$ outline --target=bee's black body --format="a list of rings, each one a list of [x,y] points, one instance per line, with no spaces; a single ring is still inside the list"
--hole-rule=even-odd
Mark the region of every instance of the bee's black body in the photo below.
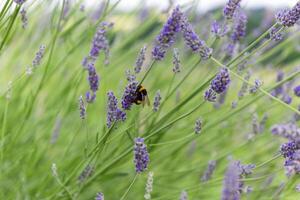
[[[134,103],[138,105],[143,104],[144,106],[145,100],[146,102],[149,106],[149,103],[147,91],[142,85],[138,85],[136,92]]]

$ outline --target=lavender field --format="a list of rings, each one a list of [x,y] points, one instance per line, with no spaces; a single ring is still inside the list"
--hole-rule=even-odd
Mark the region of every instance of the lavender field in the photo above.
[[[131,0],[100,0],[95,2],[80,0],[0,0],[0,200],[50,200],[54,199],[99,200],[208,200],[271,199],[296,200],[300,198],[300,0],[295,0],[292,6],[278,9],[266,7],[256,9],[246,7],[247,0],[225,0],[222,6],[205,12],[197,9],[201,0],[186,2],[167,0],[169,6],[162,8],[149,6],[143,1],[133,8],[120,9],[120,4]]]

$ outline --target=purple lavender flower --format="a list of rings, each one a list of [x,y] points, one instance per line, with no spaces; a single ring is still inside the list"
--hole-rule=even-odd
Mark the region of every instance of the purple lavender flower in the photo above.
[[[292,159],[292,158],[294,154],[297,149],[297,146],[295,142],[291,141],[286,143],[285,143],[281,145],[280,149],[280,153],[282,154],[284,158],[287,158]]]
[[[263,85],[263,82],[261,80],[257,79],[255,79],[255,84],[251,87],[250,87],[249,91],[251,94],[256,93],[259,88]]]
[[[212,54],[213,50],[207,46],[205,42],[201,40],[194,30],[194,29],[190,23],[189,23],[187,18],[184,14],[182,17],[181,29],[186,45],[190,47],[193,52],[198,53],[199,53],[202,59],[209,59]]]
[[[172,14],[164,25],[160,33],[157,37],[156,39],[156,43],[152,51],[152,55],[155,60],[161,60],[164,58],[166,51],[169,47],[171,47],[175,40],[176,32],[177,34],[180,30],[180,25],[181,19],[183,14],[180,9],[178,5],[172,12]]]
[[[204,99],[207,101],[211,102],[215,102],[217,97],[216,94],[216,93],[213,89],[209,88],[205,91],[204,95]]]
[[[255,136],[257,134],[260,133],[260,125],[258,121],[258,117],[256,113],[252,115],[252,131]]]
[[[121,121],[125,121],[126,119],[126,113],[119,109],[118,106],[118,101],[116,97],[115,97],[113,92],[111,91],[110,90],[107,94],[108,98],[107,109],[107,127],[110,128],[114,122]]]
[[[235,162],[231,161],[229,164],[229,165],[225,174],[223,185],[222,200],[236,200],[240,199],[240,191],[239,193],[240,188],[240,184],[239,180],[240,176],[240,169],[236,164]]]
[[[271,127],[271,132],[272,134],[280,136],[288,139],[292,141],[299,141],[300,135],[300,128],[298,128],[296,124],[290,123],[286,124],[277,124]]]
[[[138,82],[136,81],[131,81],[133,82],[129,82],[125,89],[124,93],[122,97],[122,108],[125,110],[130,110],[131,107],[134,102],[134,101],[136,97],[136,91],[138,86]]]
[[[86,115],[86,108],[84,103],[83,98],[84,97],[80,96],[79,101],[79,107],[80,113],[80,117],[82,120],[85,119]]]
[[[161,97],[160,91],[159,89],[156,93],[154,100],[153,107],[153,111],[156,112],[159,110],[160,102],[162,98]]]
[[[222,68],[217,75],[211,82],[211,87],[216,93],[220,94],[226,91],[230,83],[230,78],[229,73],[227,68]]]
[[[142,138],[135,138],[134,155],[134,160],[136,172],[139,173],[143,172],[148,169],[147,168],[150,160],[146,145],[144,143],[144,139]]]
[[[95,92],[91,92],[89,91],[87,92],[86,93],[86,97],[85,95],[86,99],[86,102],[91,103],[93,103],[94,102],[96,97],[96,93]]]
[[[232,100],[231,108],[234,109],[238,106],[238,103],[235,99],[233,102]]]
[[[98,76],[95,68],[93,63],[89,63],[88,66],[88,79],[90,87],[90,90],[95,94],[98,89],[99,85],[99,76]]]
[[[204,182],[208,181],[211,177],[216,167],[216,160],[212,160],[208,162],[208,165],[206,170],[201,179],[202,182]]]
[[[173,53],[173,69],[172,69],[175,74],[180,72],[181,71],[180,67],[181,69],[181,65],[179,55],[178,49],[174,48]]]
[[[78,178],[79,182],[82,183],[90,177],[91,177],[94,172],[94,167],[93,167],[89,165],[87,165],[81,173]]]
[[[288,27],[294,26],[299,19],[300,17],[300,2],[298,1],[295,6],[291,9],[286,9],[282,10],[275,15],[277,16],[275,16],[278,23],[282,24],[283,26]]]
[[[92,44],[89,55],[89,59],[90,58],[92,62],[95,62],[98,57],[101,50],[104,51],[105,55],[105,64],[108,64],[109,60],[109,42],[108,42],[106,34],[107,34],[107,29],[113,26],[113,24],[111,23],[106,22],[102,22],[98,28],[94,36]]]
[[[27,12],[26,11],[23,7],[20,12],[21,16],[22,26],[23,29],[27,29],[26,28],[28,24]]]
[[[200,134],[202,127],[202,123],[201,119],[197,119],[195,122],[195,125],[194,130],[196,134]]]
[[[226,35],[227,31],[227,26],[222,27],[221,24],[220,24],[215,20],[211,25],[211,32],[217,37],[222,37]]]
[[[26,0],[13,0],[14,2],[20,5],[24,3],[25,3]]]
[[[38,52],[37,52],[33,61],[32,62],[32,67],[34,68],[40,65],[40,63],[44,55],[45,49],[46,48],[45,45],[41,45],[39,48]]]
[[[290,96],[286,93],[282,96],[282,101],[286,103],[287,104],[291,104],[292,100],[292,97]]]
[[[279,31],[279,28],[273,27],[270,31],[269,36],[270,34],[270,38],[274,41],[279,41],[283,39],[283,37],[281,33],[277,31]]]
[[[138,74],[140,72],[145,59],[145,55],[147,47],[146,45],[142,48],[141,49],[138,56],[136,60],[135,67],[134,69],[136,74]]]
[[[293,153],[292,158],[288,158],[285,160],[285,164],[284,164],[286,175],[289,177],[295,174],[299,174],[300,172],[300,151],[298,150]]]
[[[235,43],[241,40],[241,38],[245,37],[246,33],[247,16],[244,12],[240,11],[236,13],[234,17],[234,24],[233,31],[231,37],[232,41]]]
[[[300,184],[297,184],[296,188],[295,188],[297,192],[300,192]]]
[[[188,200],[188,195],[186,191],[184,190],[183,190],[180,195],[180,200]]]
[[[102,192],[98,192],[95,198],[95,200],[104,200],[104,194]]]
[[[300,85],[299,85],[295,87],[294,90],[294,94],[298,97],[300,97]]]
[[[128,68],[125,72],[126,78],[128,82],[132,82],[136,80],[136,75],[130,72],[132,71],[129,69]]]
[[[223,10],[223,14],[226,19],[232,19],[233,16],[235,12],[237,7],[239,7],[239,5],[241,1],[242,0],[229,0],[227,4],[226,5]]]
[[[292,119],[296,122],[300,120],[300,114],[296,113],[295,112],[293,118],[295,119]],[[298,105],[298,111],[300,111],[300,105]]]

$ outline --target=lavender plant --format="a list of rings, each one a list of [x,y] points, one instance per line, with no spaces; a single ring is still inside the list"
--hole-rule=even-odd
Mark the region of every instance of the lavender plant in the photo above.
[[[149,7],[145,4],[131,9],[129,0],[115,1],[102,1],[95,4],[89,1],[61,1],[5,0],[0,3],[0,199],[105,199],[177,199],[298,199],[300,167],[300,88],[299,51],[294,47],[299,46],[299,35],[300,1],[294,1],[295,5],[275,11],[270,8],[260,9],[250,8],[245,0],[223,0],[223,6],[209,11],[198,11],[197,0],[184,4],[180,1],[170,1],[167,9],[161,10],[157,7]],[[124,4],[129,6],[127,10],[121,9]],[[151,100],[150,107],[146,102],[147,98]]]

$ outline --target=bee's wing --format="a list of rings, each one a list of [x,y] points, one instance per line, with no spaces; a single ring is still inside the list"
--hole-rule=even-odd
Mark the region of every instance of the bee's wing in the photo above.
[[[150,105],[150,101],[148,97],[149,96],[145,96],[145,102],[146,102],[149,107]]]

